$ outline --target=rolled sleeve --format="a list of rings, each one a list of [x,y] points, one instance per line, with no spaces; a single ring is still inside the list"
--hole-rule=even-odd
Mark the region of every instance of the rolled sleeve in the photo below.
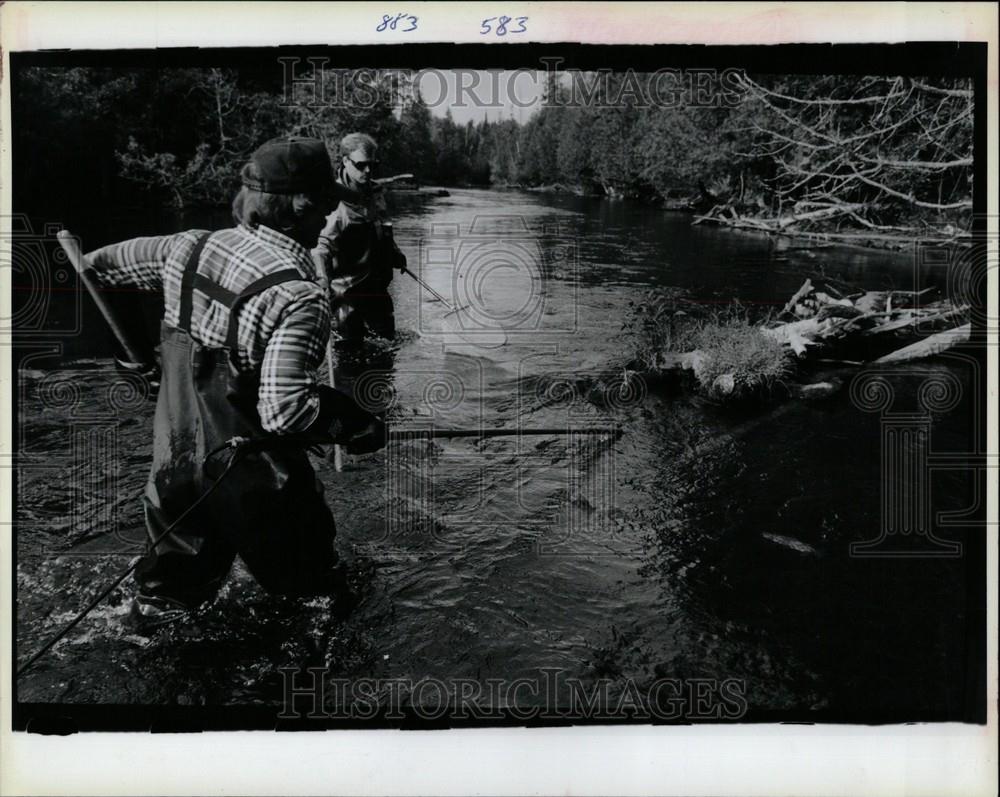
[[[189,237],[182,233],[173,235],[136,238],[109,245],[91,252],[88,256],[99,283],[106,286],[127,286],[146,291],[159,291],[163,289],[163,277],[165,267],[172,251]]]
[[[341,202],[336,209],[328,216],[326,224],[319,236],[317,244],[311,253],[315,263],[320,266],[327,275],[331,275],[331,269],[336,269],[336,260],[339,248],[339,238],[348,222],[345,205]]]

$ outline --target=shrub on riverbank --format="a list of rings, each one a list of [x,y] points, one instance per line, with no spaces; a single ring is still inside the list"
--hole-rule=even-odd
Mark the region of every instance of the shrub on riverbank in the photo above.
[[[744,398],[768,392],[792,373],[793,367],[787,348],[766,336],[744,316],[732,316],[708,321],[699,327],[694,335],[693,350],[701,354],[701,358],[694,358],[692,369],[702,391],[714,398]]]
[[[634,368],[651,375],[673,372],[678,366],[692,373],[700,391],[711,398],[722,400],[739,400],[768,393],[793,373],[794,364],[787,347],[761,333],[761,327],[737,301],[725,309],[702,314],[697,305],[673,296],[654,298],[633,307],[633,315],[624,326],[635,334]]]

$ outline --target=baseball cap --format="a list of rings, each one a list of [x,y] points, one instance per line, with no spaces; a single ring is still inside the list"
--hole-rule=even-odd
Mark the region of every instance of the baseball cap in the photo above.
[[[319,139],[295,136],[284,136],[269,140],[258,148],[250,158],[256,167],[257,179],[245,175],[241,181],[246,187],[263,192],[281,194],[312,193],[333,194],[335,184],[332,166],[325,143]]]

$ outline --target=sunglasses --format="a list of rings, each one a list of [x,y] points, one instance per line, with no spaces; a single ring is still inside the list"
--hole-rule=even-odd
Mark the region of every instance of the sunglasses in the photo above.
[[[379,160],[363,161],[356,161],[349,157],[347,158],[354,166],[356,168],[361,171],[370,170],[374,171],[379,165]]]

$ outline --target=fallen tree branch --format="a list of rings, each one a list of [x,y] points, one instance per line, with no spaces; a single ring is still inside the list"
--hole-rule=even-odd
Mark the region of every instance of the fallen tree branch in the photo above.
[[[737,80],[746,88],[761,92],[769,96],[805,105],[846,105],[879,103],[884,101],[894,93],[894,89],[886,94],[857,98],[841,99],[826,98],[814,99],[804,99],[782,94],[764,87],[742,74]]]
[[[813,286],[811,280],[807,279],[798,290],[785,305],[778,316],[784,315],[791,312],[801,299],[808,295],[813,290]]]
[[[908,246],[915,246],[925,243],[939,245],[962,244],[972,239],[970,233],[956,229],[952,235],[927,235],[925,231],[917,228],[897,227],[898,234],[871,232],[843,232],[789,229],[779,229],[774,223],[763,220],[741,217],[734,219],[705,214],[693,216],[692,224],[712,223],[737,229],[745,229],[792,237],[799,237],[813,240],[855,242],[876,241],[893,242]]]
[[[876,335],[922,325],[934,324],[963,314],[968,311],[967,305],[950,309],[943,312],[927,314],[909,311],[902,311],[908,314],[900,318],[862,332],[863,335]]]
[[[968,323],[957,328],[949,329],[902,348],[876,359],[874,363],[880,364],[911,361],[941,353],[969,341],[971,333],[971,324]]]
[[[870,163],[877,164],[878,166],[919,170],[938,171],[952,168],[965,167],[971,167],[973,164],[973,158],[963,158],[951,161],[943,161],[939,162],[927,161],[907,161],[876,159],[867,158],[863,156],[859,156],[860,160]]]
[[[954,89],[948,89],[931,86],[916,80],[911,81],[914,86],[926,92],[946,96],[972,99],[973,95],[972,90]]]
[[[911,194],[909,195],[891,188],[880,182],[860,174],[855,168],[854,173],[857,178],[863,182],[884,192],[889,195],[903,200],[917,207],[935,210],[947,210],[972,207],[972,198],[953,203],[935,203],[919,200]]]

